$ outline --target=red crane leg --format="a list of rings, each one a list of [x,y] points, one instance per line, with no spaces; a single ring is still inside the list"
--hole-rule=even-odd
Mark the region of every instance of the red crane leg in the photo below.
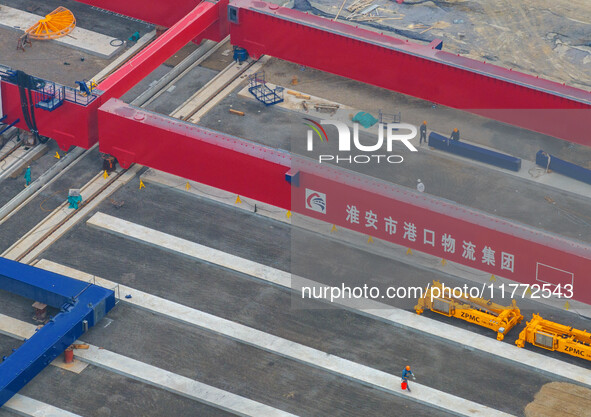
[[[216,187],[343,227],[363,233],[518,282],[530,284],[556,283],[573,285],[573,299],[591,304],[591,247],[583,244],[426,195],[414,193],[396,185],[384,183],[352,172],[306,159],[174,119],[130,106],[117,99],[111,99],[99,109],[100,150],[116,157],[124,168],[135,162]],[[312,210],[308,200],[312,193],[324,194],[324,212]],[[288,171],[299,173],[299,187],[291,187],[284,177]],[[377,216],[376,228],[367,227],[364,221],[369,210]],[[350,222],[346,212],[353,207],[359,212],[359,223]],[[394,229],[385,228],[386,218],[398,223]],[[453,245],[443,246],[442,241],[444,235],[449,243],[453,238]],[[469,255],[463,247],[473,245],[473,252]],[[414,233],[404,233],[412,227]]]
[[[98,140],[97,125],[97,110],[101,102],[96,99],[87,106],[68,101],[64,101],[61,106],[50,112],[37,108],[35,110],[35,116],[38,128],[40,134],[56,140],[62,150],[67,150],[72,146],[77,146],[87,149],[94,145]],[[0,83],[3,111],[10,119],[5,121],[9,123],[21,119],[15,126],[21,129],[28,130],[23,115],[18,85],[3,81]]]
[[[436,41],[430,45],[421,45],[285,8],[255,0],[234,0],[230,5],[230,31],[232,44],[245,48],[254,58],[264,54],[357,80],[447,106],[465,110],[539,132],[590,146],[591,116],[591,93],[543,79],[438,50]],[[547,111],[560,108],[560,112]]]
[[[111,99],[99,109],[100,150],[116,157],[121,166],[125,168],[135,162],[215,187],[282,207],[289,207],[290,197],[289,187],[285,187],[285,175],[289,168],[289,153],[262,147],[250,142],[168,117],[145,111],[128,105],[118,99]]]
[[[185,45],[192,40],[217,23],[219,18],[219,8],[221,3],[213,3],[204,1],[144,49],[128,62],[99,84],[98,88],[104,92],[101,98],[103,102],[112,97],[120,97]]]

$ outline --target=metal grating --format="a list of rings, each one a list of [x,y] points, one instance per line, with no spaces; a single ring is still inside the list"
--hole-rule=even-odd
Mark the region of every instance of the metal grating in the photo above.
[[[550,334],[540,332],[536,332],[535,335],[535,344],[546,347],[550,349],[554,348],[554,336]]]
[[[435,299],[433,302],[433,310],[443,313],[448,314],[450,314],[450,303],[447,302],[439,299]]]

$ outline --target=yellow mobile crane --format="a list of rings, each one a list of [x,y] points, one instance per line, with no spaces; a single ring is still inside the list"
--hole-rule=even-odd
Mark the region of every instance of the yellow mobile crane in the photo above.
[[[517,305],[514,299],[512,305],[505,307],[488,300],[481,298],[472,297],[468,294],[463,294],[459,297],[455,296],[451,287],[448,287],[438,281],[433,281],[433,284],[429,285],[415,307],[416,314],[422,314],[425,309],[429,309],[437,313],[450,317],[455,317],[494,330],[497,334],[497,340],[503,340],[508,331],[521,322],[523,318]]]
[[[524,347],[526,341],[538,347],[553,351],[557,350],[564,353],[591,361],[591,333],[561,324],[545,320],[539,314],[533,314],[531,321],[527,322],[526,326],[521,332],[518,339],[516,341],[516,345],[521,348]]]

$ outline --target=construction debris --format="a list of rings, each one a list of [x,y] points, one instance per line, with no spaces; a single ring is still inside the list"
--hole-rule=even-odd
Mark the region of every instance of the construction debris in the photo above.
[[[73,343],[72,348],[77,349],[89,349],[89,345],[87,344],[74,344]]]
[[[320,113],[327,113],[334,114],[339,109],[340,105],[336,104],[323,103],[319,103],[314,105],[315,110]]]
[[[342,10],[347,0],[343,0],[343,1],[338,11],[333,20],[334,21],[336,21]]]
[[[18,38],[17,45],[16,49],[19,50],[25,51],[25,47],[32,47],[32,43],[29,38],[29,34],[25,32],[25,34]]]
[[[246,114],[242,111],[237,110],[233,109],[229,109],[229,112],[236,115],[243,116]]]
[[[295,91],[291,90],[288,90],[287,93],[301,99],[308,100],[312,99],[311,98],[311,96]]]
[[[366,8],[372,4],[374,0],[355,0],[346,10],[350,12],[351,13],[355,13],[360,11]]]
[[[124,205],[124,201],[118,201],[112,198],[111,197],[110,201],[113,206],[118,209],[119,209]]]

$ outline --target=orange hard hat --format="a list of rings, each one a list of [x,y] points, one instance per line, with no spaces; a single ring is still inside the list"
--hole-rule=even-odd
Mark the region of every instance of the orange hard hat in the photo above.
[[[410,371],[410,366],[406,366],[406,370],[409,371]]]
[[[454,132],[457,132],[459,130],[456,128],[454,128]]]
[[[427,124],[427,121],[423,121],[423,124]]]

